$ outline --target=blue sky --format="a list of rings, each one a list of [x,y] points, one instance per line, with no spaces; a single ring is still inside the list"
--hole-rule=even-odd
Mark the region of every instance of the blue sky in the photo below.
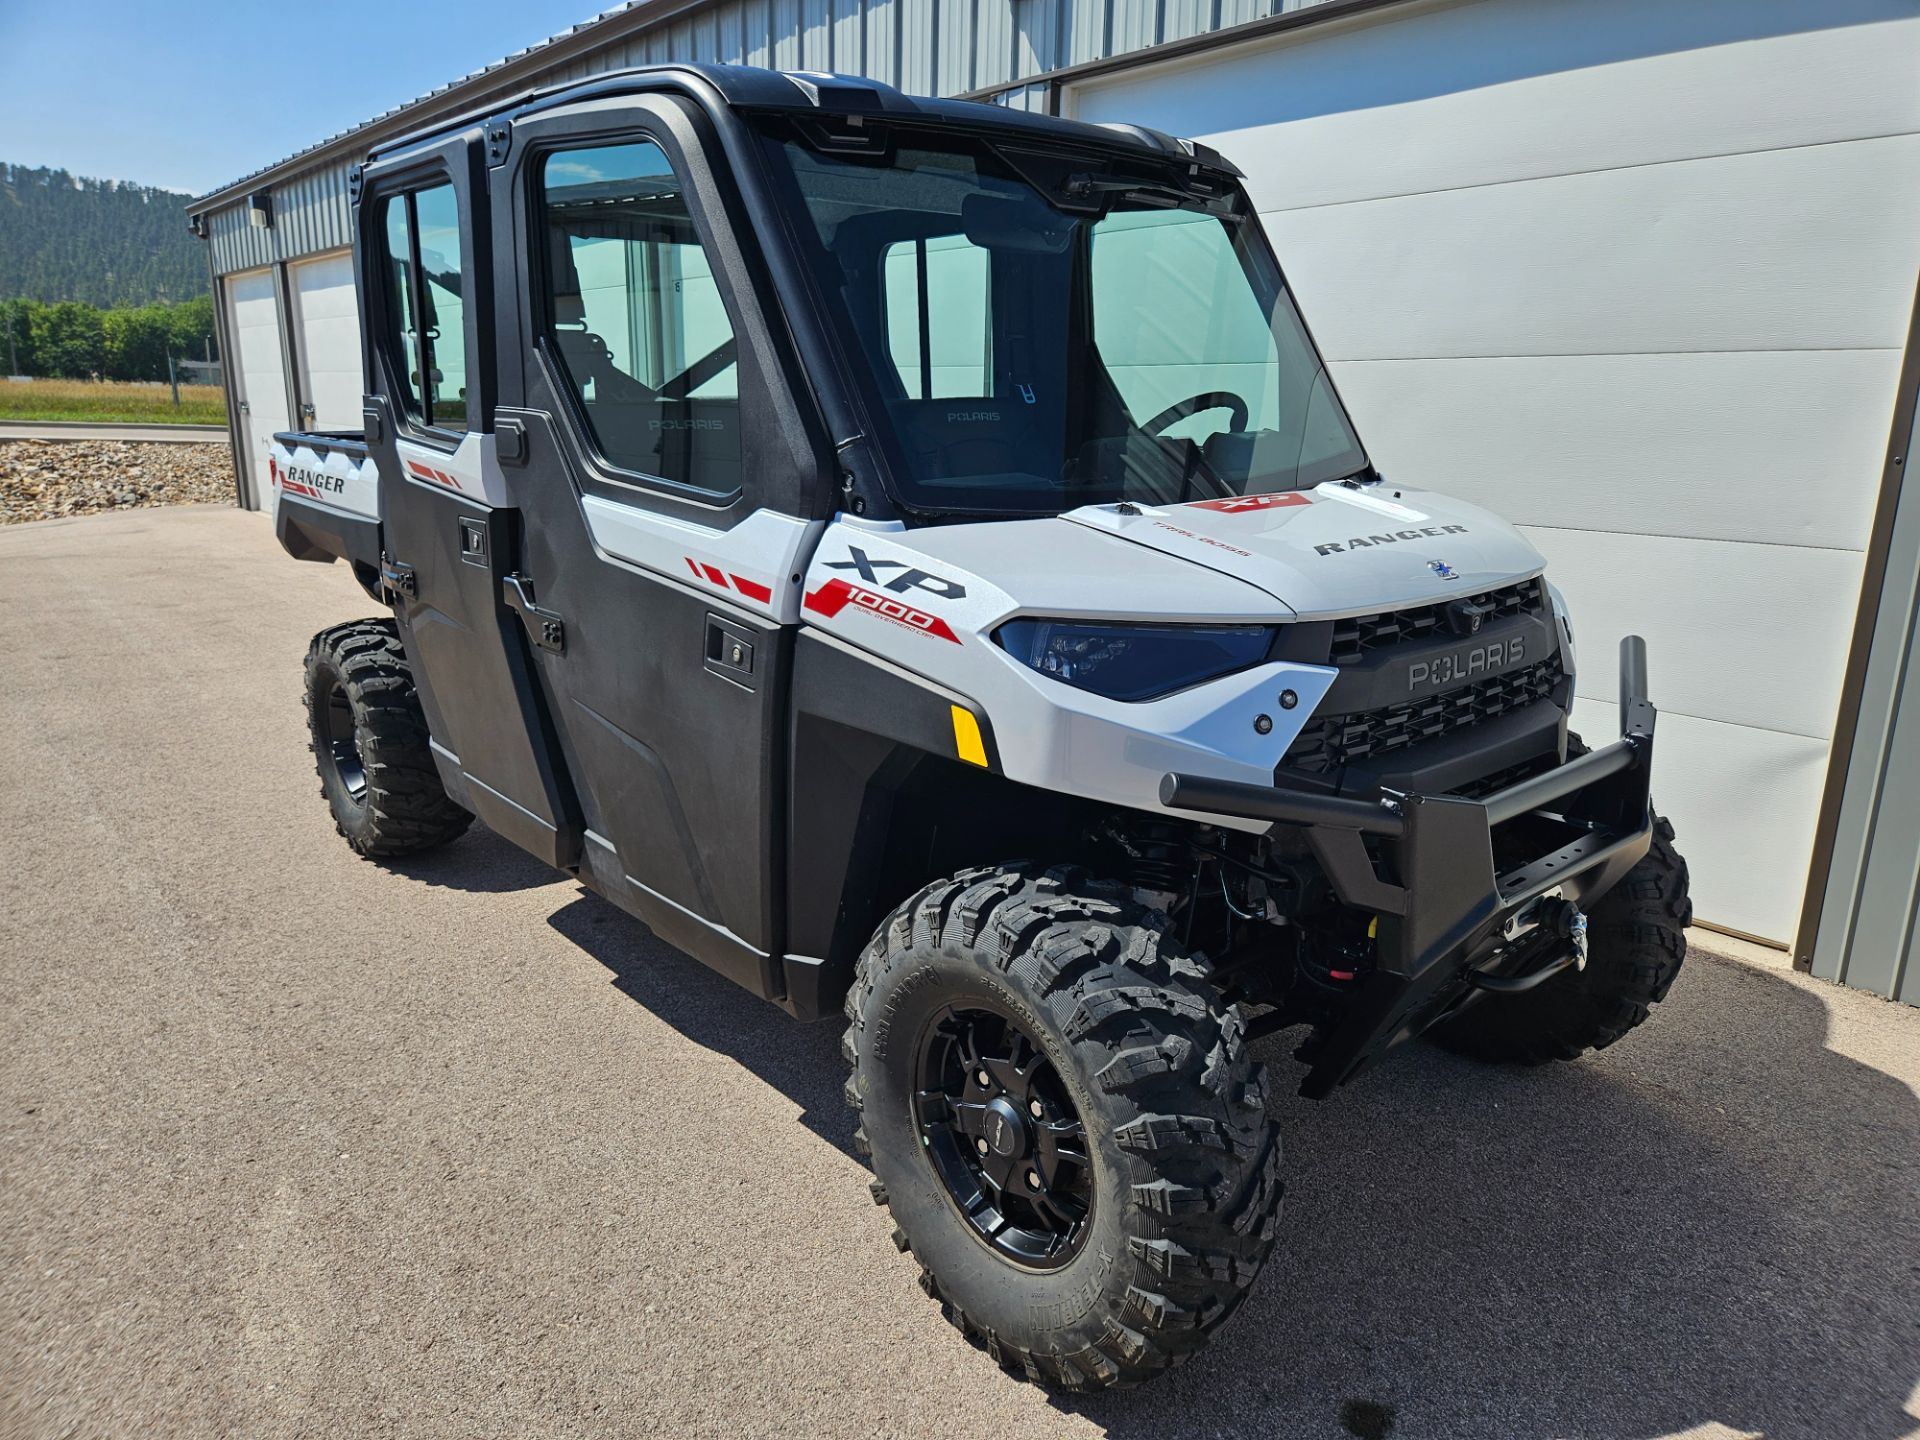
[[[118,0],[0,0],[0,160],[202,193],[600,12],[615,0],[460,0],[459,4],[396,0],[313,0],[297,5],[267,0],[192,0],[175,4]]]

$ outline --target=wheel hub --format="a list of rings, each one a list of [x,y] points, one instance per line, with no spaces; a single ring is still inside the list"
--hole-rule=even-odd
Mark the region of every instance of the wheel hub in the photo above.
[[[1050,1060],[1020,1024],[998,1010],[955,1005],[941,1010],[923,1030],[913,1111],[924,1151],[952,1200],[977,1236],[1006,1258],[1033,1268],[1052,1268],[1070,1260],[1084,1238],[1094,1199],[1085,1128]]]

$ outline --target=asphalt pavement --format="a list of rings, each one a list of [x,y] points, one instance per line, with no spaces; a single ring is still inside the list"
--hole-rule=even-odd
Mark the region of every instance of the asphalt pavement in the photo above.
[[[1537,1073],[1481,1068],[1419,1045],[1320,1105],[1291,1096],[1300,1067],[1266,1041],[1291,1177],[1278,1250],[1246,1308],[1203,1357],[1145,1390],[1066,1403],[1006,1377],[940,1320],[892,1245],[849,1144],[835,1026],[801,1026],[655,939],[640,925],[480,829],[435,855],[388,867],[357,859],[334,835],[305,751],[299,667],[313,631],[373,609],[344,570],[284,559],[259,515],[195,507],[47,521],[0,532],[0,1436],[399,1436],[1484,1437],[1754,1435],[1890,1440],[1920,1427],[1920,1012],[1699,947],[1655,1020],[1604,1055]]]

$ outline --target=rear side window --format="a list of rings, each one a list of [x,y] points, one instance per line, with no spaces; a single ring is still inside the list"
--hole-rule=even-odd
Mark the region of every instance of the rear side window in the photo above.
[[[889,358],[908,399],[985,398],[993,394],[991,356],[992,323],[989,252],[958,234],[896,242],[886,250],[883,263],[884,306]]]
[[[547,248],[544,341],[564,374],[601,456],[614,467],[716,494],[731,493],[741,485],[739,376],[735,335],[716,278],[698,239],[682,185],[658,145],[642,142],[559,151],[547,157],[542,168],[542,206]]]
[[[465,337],[466,279],[460,239],[458,200],[451,186],[443,185],[389,196],[385,203],[383,269],[387,278],[387,312],[383,343],[399,390],[394,398],[414,422],[445,431],[461,432],[467,428],[467,371]]]

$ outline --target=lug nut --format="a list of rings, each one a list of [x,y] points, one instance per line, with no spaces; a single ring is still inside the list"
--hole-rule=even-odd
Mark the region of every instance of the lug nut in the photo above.
[[[1043,1107],[1041,1103],[1038,1099],[1034,1099],[1029,1102],[1028,1110],[1030,1114],[1035,1118],[1041,1118],[1043,1114]]]
[[[985,1138],[977,1138],[975,1143],[977,1151],[981,1154],[986,1154],[989,1148],[988,1143]]]
[[[976,1079],[978,1084],[983,1087],[988,1087],[990,1084],[990,1077],[987,1071],[983,1069],[976,1072]]]
[[[1037,1172],[1031,1170],[1027,1172],[1026,1181],[1030,1189],[1037,1190],[1041,1188],[1041,1181]]]

